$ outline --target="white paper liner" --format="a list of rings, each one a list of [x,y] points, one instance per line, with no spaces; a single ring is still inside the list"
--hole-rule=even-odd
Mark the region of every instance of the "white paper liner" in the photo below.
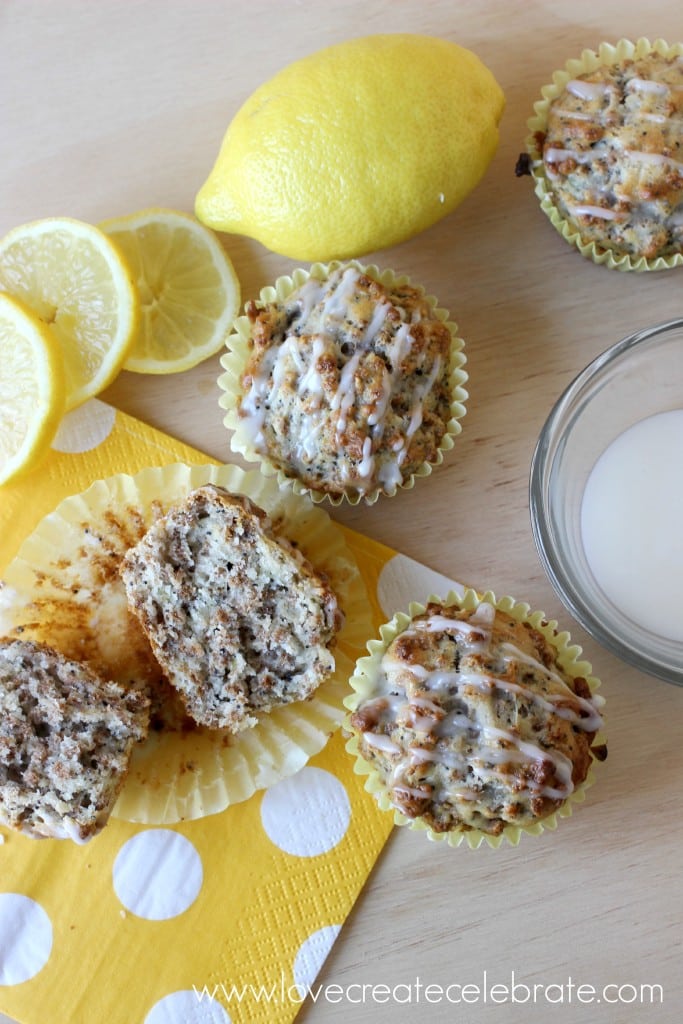
[[[351,713],[365,700],[375,694],[375,680],[382,657],[393,640],[408,627],[413,618],[425,612],[426,604],[410,603],[408,614],[399,612],[380,628],[381,639],[370,640],[366,646],[370,654],[359,659],[350,683],[354,692],[343,701],[349,712],[344,724],[345,732],[351,733],[345,748],[355,758],[354,773],[366,776],[365,789],[374,796],[380,808],[394,814],[394,824],[425,832],[430,840],[447,843],[454,848],[464,842],[474,850],[484,843],[493,848],[499,848],[504,842],[517,847],[523,834],[538,835],[547,829],[554,830],[560,818],[570,817],[575,805],[584,801],[586,789],[595,781],[592,766],[584,782],[578,785],[559,809],[544,819],[527,826],[506,825],[500,834],[494,836],[477,829],[453,830],[443,833],[435,832],[422,818],[411,819],[395,808],[390,799],[388,789],[376,768],[365,759],[359,749],[358,734],[353,731],[350,722]],[[573,678],[584,677],[595,697],[600,684],[588,662],[578,660],[582,652],[578,645],[572,644],[569,632],[558,632],[556,620],[547,620],[541,611],[532,612],[529,605],[507,596],[498,600],[493,592],[488,591],[482,595],[467,587],[463,594],[451,590],[445,598],[432,595],[426,600],[471,611],[485,601],[520,621],[527,622],[540,631],[556,650],[558,663],[564,671]],[[600,732],[593,741],[593,746],[604,743],[604,736]]]
[[[211,481],[233,492],[246,494],[269,514],[276,530],[295,543],[317,569],[327,574],[346,617],[333,650],[337,668],[308,701],[298,702],[260,716],[257,726],[237,735],[188,724],[177,703],[176,727],[165,726],[136,748],[127,780],[113,812],[120,819],[151,824],[167,824],[217,813],[298,770],[325,745],[344,717],[343,698],[348,692],[348,677],[373,628],[367,592],[342,532],[322,510],[254,470],[246,472],[235,465],[188,466],[179,464],[96,481],[86,492],[65,499],[54,512],[43,519],[6,570],[0,593],[0,633],[49,643],[68,656],[88,661],[98,672],[121,681],[158,679],[160,673],[143,633],[128,609],[124,589],[116,570],[121,557],[157,517],[196,488]]]
[[[266,475],[276,475],[278,482],[293,488],[296,493],[308,495],[314,502],[330,501],[335,507],[347,500],[352,506],[362,501],[368,504],[376,502],[381,494],[392,496],[400,489],[412,489],[417,479],[430,475],[434,467],[442,464],[445,453],[453,448],[455,438],[462,430],[460,422],[466,411],[465,406],[468,396],[464,386],[468,378],[465,369],[464,341],[457,334],[457,324],[449,320],[449,312],[437,306],[437,300],[432,296],[425,296],[436,316],[446,324],[451,334],[450,417],[435,460],[423,463],[413,475],[388,492],[379,487],[367,493],[332,494],[309,488],[273,464],[268,457],[254,448],[253,442],[238,413],[239,402],[242,396],[241,379],[250,352],[248,343],[252,326],[247,316],[241,316],[235,320],[232,333],[226,341],[227,351],[220,359],[224,372],[217,381],[223,392],[218,402],[225,411],[224,424],[232,431],[230,442],[232,451],[239,453],[249,462],[258,462]],[[264,304],[285,299],[311,276],[320,280],[326,280],[332,271],[342,265],[350,265],[388,287],[412,283],[407,275],[398,276],[391,268],[380,271],[376,265],[366,266],[355,260],[347,261],[333,261],[328,264],[314,263],[309,270],[297,267],[290,276],[279,277],[273,285],[264,287],[259,294],[259,302]]]
[[[683,264],[683,253],[649,259],[604,249],[593,242],[583,242],[580,233],[557,209],[552,188],[547,180],[543,163],[543,155],[538,148],[536,133],[546,132],[548,112],[553,101],[563,92],[568,81],[602,66],[613,66],[627,59],[637,59],[653,52],[665,57],[683,55],[683,44],[670,45],[660,38],[653,43],[641,36],[635,43],[627,39],[621,39],[614,45],[605,42],[600,45],[597,52],[589,49],[583,50],[581,57],[567,61],[565,68],[553,73],[552,82],[541,89],[542,99],[534,104],[535,115],[526,122],[530,133],[526,140],[526,148],[531,158],[531,172],[535,182],[535,192],[540,201],[541,208],[557,231],[585,257],[597,264],[621,271],[645,272],[670,269]]]

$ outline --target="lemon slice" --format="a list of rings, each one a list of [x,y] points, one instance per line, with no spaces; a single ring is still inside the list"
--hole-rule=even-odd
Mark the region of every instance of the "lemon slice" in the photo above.
[[[120,247],[130,267],[141,298],[142,314],[141,328],[124,365],[125,370],[143,373],[166,374],[186,370],[218,352],[224,344],[240,305],[240,284],[230,261],[214,234],[189,215],[168,209],[152,208],[124,217],[107,220],[100,226]]]
[[[114,378],[124,362],[138,324],[139,312],[138,299],[127,268],[117,248],[105,234],[89,224],[71,218],[48,218],[16,227],[0,243],[0,288],[23,301],[55,335],[62,349],[66,379],[66,408],[71,409],[103,390]]]
[[[64,370],[58,344],[41,322],[16,300],[0,291],[0,437],[0,485],[34,467],[42,458],[57,430],[64,410],[65,398]]]

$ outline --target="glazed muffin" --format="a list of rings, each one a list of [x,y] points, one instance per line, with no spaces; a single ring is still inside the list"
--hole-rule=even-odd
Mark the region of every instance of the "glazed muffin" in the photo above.
[[[372,500],[380,493],[392,494],[438,461],[459,429],[455,420],[464,412],[456,400],[464,399],[461,342],[454,336],[454,327],[422,290],[390,274],[380,275],[377,270],[352,263],[314,268],[301,284],[267,301],[251,302],[246,305],[248,336],[244,364],[238,368],[237,425],[247,448],[266,460],[288,480],[296,480],[315,495]]]
[[[596,699],[586,679],[565,670],[546,625],[513,615],[485,600],[468,608],[434,602],[404,621],[388,644],[375,653],[373,667],[362,672],[348,725],[356,735],[355,749],[379,783],[379,790],[407,821],[419,821],[435,834],[473,831],[497,837],[508,827],[529,828],[559,810],[586,780],[594,755],[593,744],[602,722]]]
[[[310,696],[334,670],[332,647],[343,619],[331,586],[288,541],[275,536],[265,512],[244,496],[231,494],[212,483],[199,488],[157,520],[123,559],[120,570],[130,608],[149,638],[156,659],[183,700],[189,715],[199,724],[236,733],[257,724],[257,715]]]
[[[558,229],[588,255],[612,254],[623,269],[664,267],[683,252],[683,58],[676,48],[648,49],[642,39],[636,47],[623,40],[617,49],[601,47],[600,58],[584,56],[584,70],[573,61],[571,70],[557,77],[555,86],[543,91],[547,101],[536,106],[541,118],[529,124],[535,130],[529,144],[536,178],[543,183],[542,193],[551,203],[545,210]]]
[[[149,717],[149,700],[137,690],[128,690],[116,683],[101,678],[84,665],[68,659],[47,645],[19,640],[0,640],[0,822],[34,837],[68,838],[82,844],[104,828],[125,780],[134,746],[146,737]]]

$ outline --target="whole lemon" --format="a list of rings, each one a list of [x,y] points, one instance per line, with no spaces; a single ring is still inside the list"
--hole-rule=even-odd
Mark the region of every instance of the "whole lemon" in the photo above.
[[[345,258],[394,245],[411,237],[451,212],[479,182],[495,153],[505,96],[492,74],[474,53],[445,39],[413,34],[391,34],[363,37],[335,45],[290,64],[254,92],[230,123],[213,169],[196,197],[196,217],[213,229],[253,237],[272,250],[293,259],[309,261]]]

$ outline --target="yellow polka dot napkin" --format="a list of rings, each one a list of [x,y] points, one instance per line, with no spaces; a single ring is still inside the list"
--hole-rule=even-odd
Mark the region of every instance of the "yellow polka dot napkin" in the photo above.
[[[316,994],[316,976],[392,828],[392,816],[381,813],[357,776],[338,730],[324,749],[295,774],[220,813],[168,827],[148,827],[113,818],[100,835],[82,848],[68,841],[35,840],[0,829],[0,1010],[24,1024],[45,1024],[46,1020],[84,1024],[283,1024],[293,1020],[306,994]],[[201,453],[96,400],[67,416],[46,462],[35,474],[0,490],[0,576],[28,534],[64,497],[85,490],[94,480],[178,462],[196,465],[212,462]],[[375,628],[410,599],[422,599],[444,579],[351,531],[343,530],[366,584]]]

